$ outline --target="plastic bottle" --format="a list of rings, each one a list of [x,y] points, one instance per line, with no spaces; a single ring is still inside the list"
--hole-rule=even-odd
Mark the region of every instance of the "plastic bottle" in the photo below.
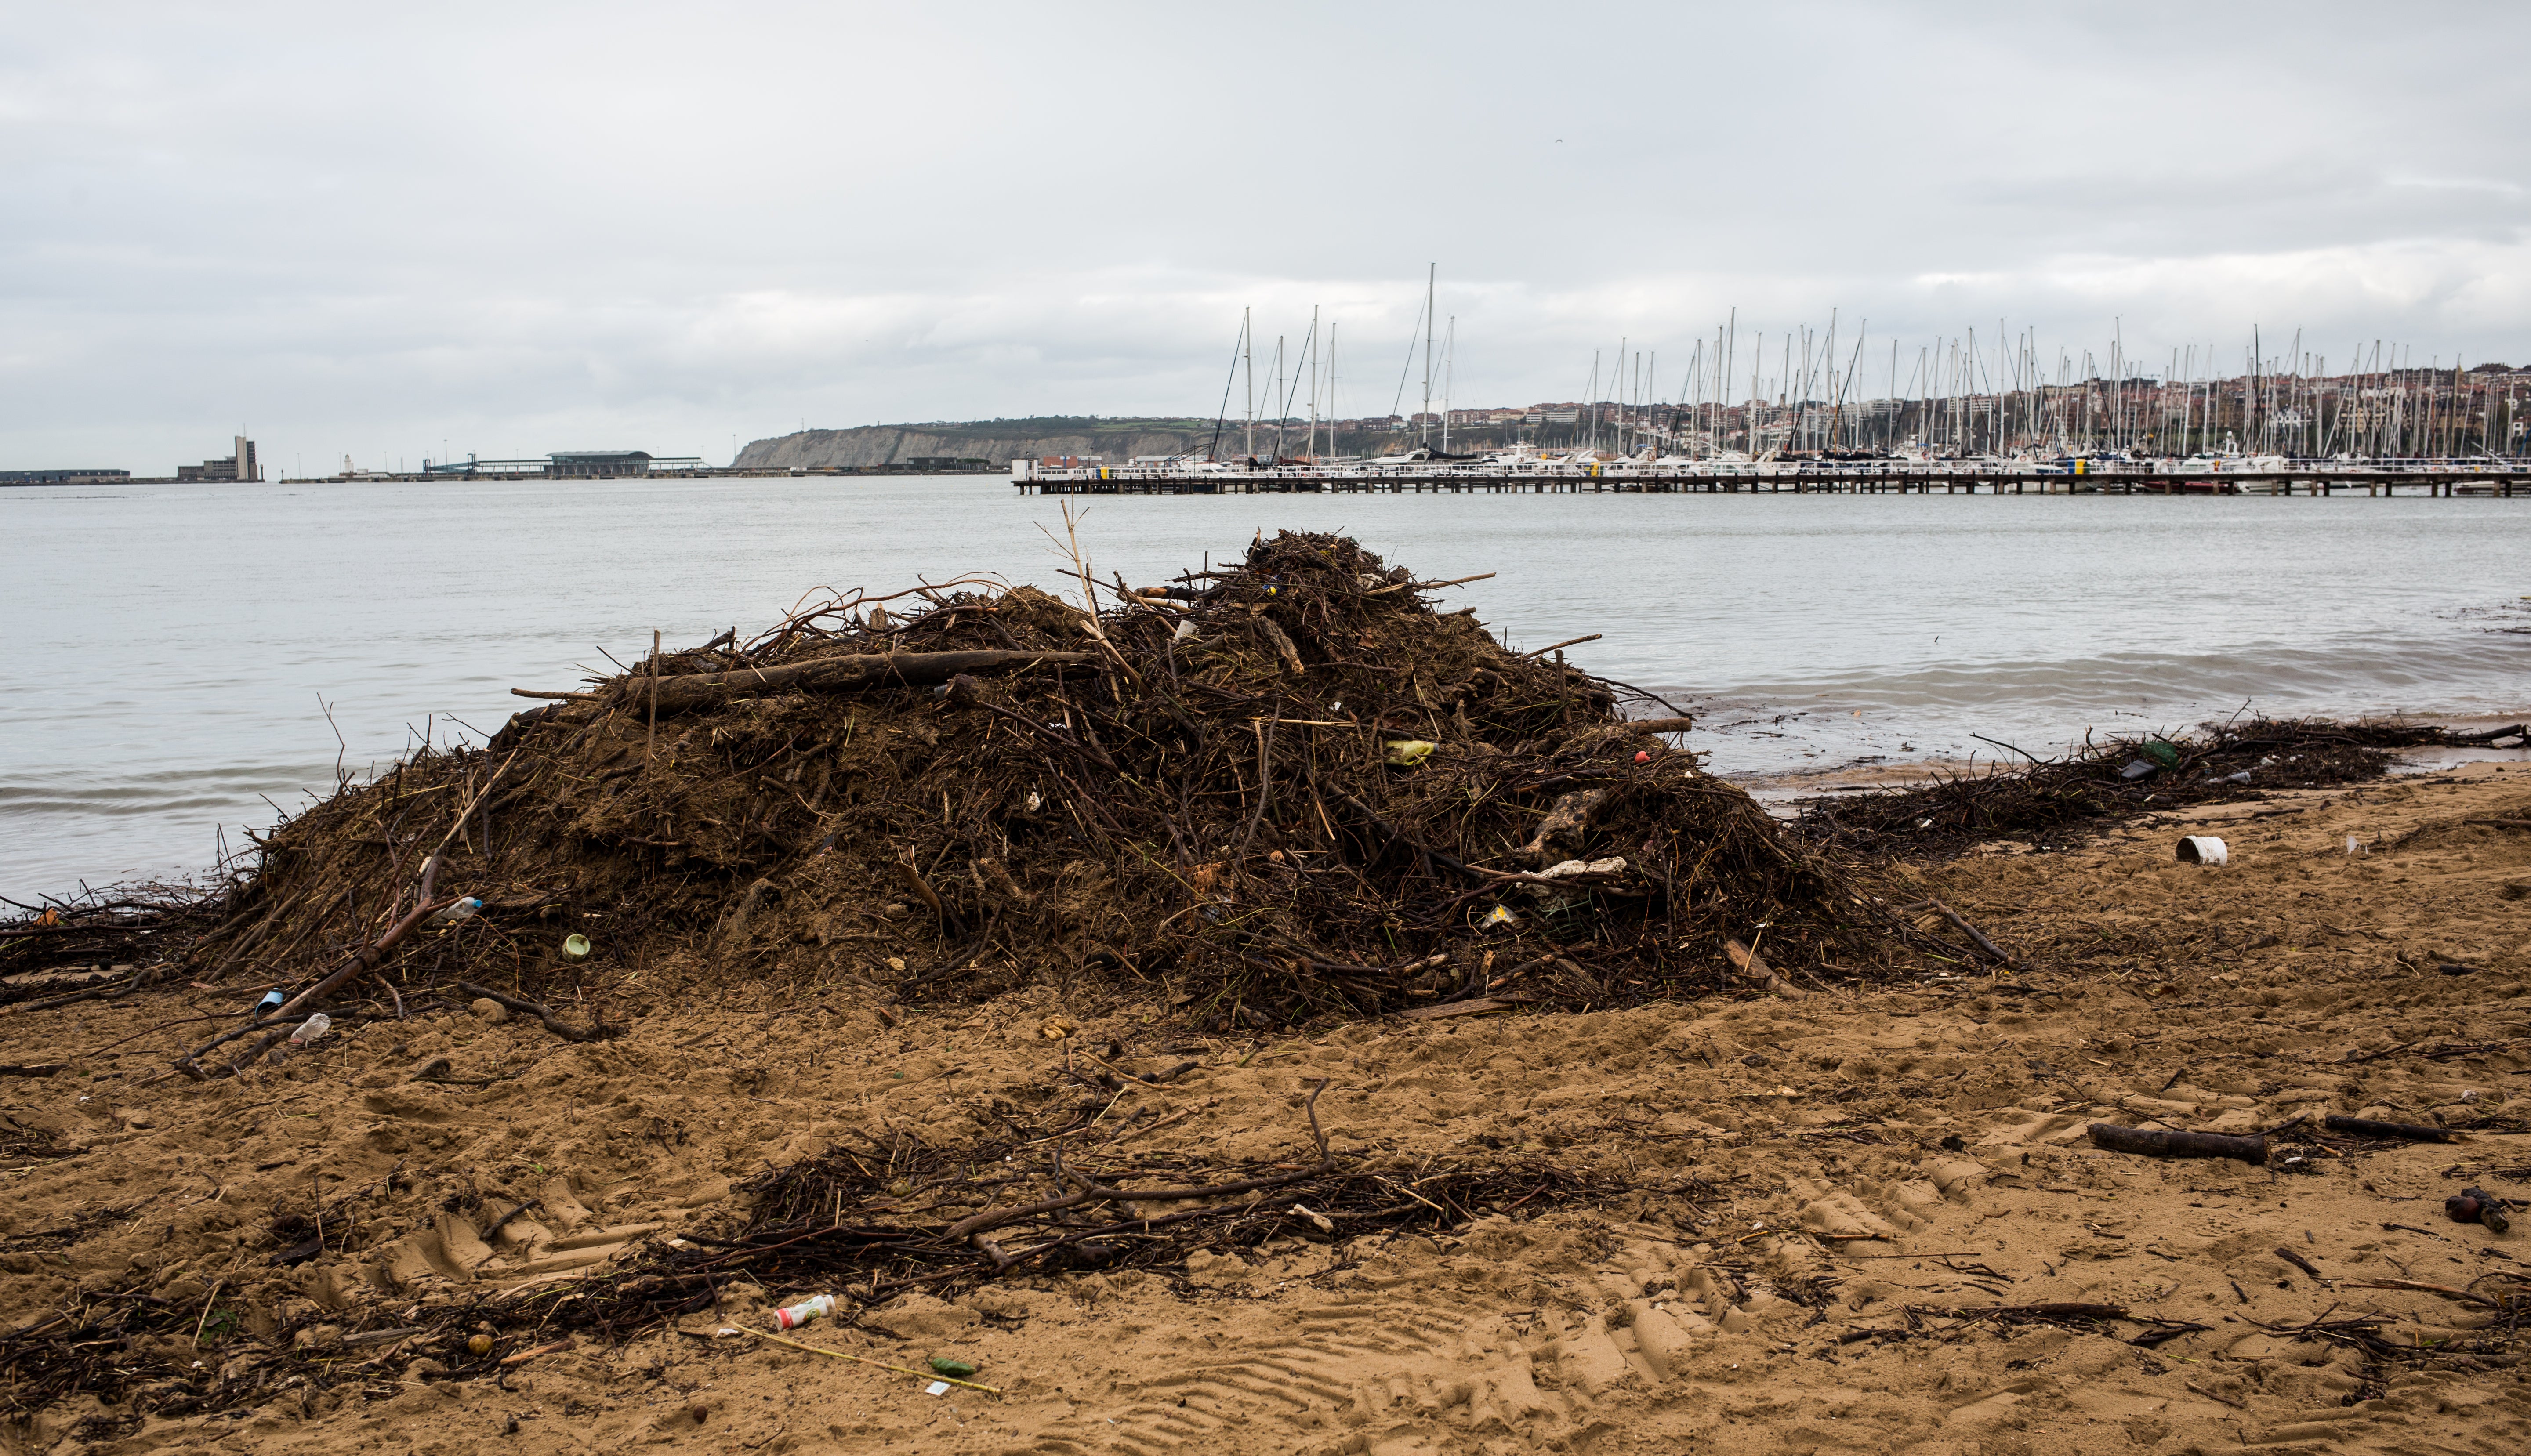
[[[838,1303],[833,1295],[819,1295],[794,1305],[777,1309],[774,1315],[774,1326],[777,1331],[794,1329],[821,1316],[830,1316]]]
[[[483,907],[479,898],[466,897],[429,918],[429,924],[445,926],[457,924],[476,916]]]

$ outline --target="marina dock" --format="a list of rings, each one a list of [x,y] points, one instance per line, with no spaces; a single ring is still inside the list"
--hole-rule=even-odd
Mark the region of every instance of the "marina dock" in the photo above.
[[[1256,465],[1203,461],[1062,467],[1014,461],[1011,483],[1023,494],[1073,495],[1315,493],[1558,493],[2035,494],[2531,497],[2531,460],[2483,460],[2319,462],[2236,468],[2190,463],[2077,462],[2065,465],[2002,461],[1564,462],[1419,462],[1404,464]]]

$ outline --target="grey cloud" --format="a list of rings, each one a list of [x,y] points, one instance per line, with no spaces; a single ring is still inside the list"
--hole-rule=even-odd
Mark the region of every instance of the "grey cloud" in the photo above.
[[[1220,12],[1148,6],[455,5],[382,14],[312,5],[118,5],[20,11],[0,83],[0,464],[112,463],[152,471],[210,453],[243,422],[284,463],[472,449],[489,455],[613,443],[702,455],[797,424],[1036,413],[1207,411],[1243,304],[1267,334],[1302,330],[1314,302],[1339,320],[1353,399],[1384,408],[1428,258],[1440,259],[1467,402],[1569,397],[1622,335],[1675,363],[1736,304],[1746,330],[1870,316],[1878,339],[2035,326],[2044,346],[2098,347],[2117,317],[2137,358],[2266,329],[2412,340],[2421,355],[2531,356],[2531,195],[2516,143],[2531,22],[2518,7],[2470,3],[2394,16],[2359,5],[1618,5],[1569,13],[1499,4]]]

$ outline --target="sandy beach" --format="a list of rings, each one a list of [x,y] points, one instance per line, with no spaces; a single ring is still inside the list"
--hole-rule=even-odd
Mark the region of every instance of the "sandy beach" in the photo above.
[[[620,1040],[574,1046],[527,1021],[454,1012],[366,1029],[247,1082],[149,1081],[170,1048],[166,1001],[15,1017],[14,1055],[75,1070],[0,1084],[13,1141],[5,1319],[24,1329],[83,1291],[138,1290],[207,1318],[103,1357],[270,1372],[256,1400],[205,1417],[133,1417],[84,1395],[43,1409],[11,1434],[16,1449],[296,1451],[522,1449],[1377,1452],[1560,1450],[2501,1450],[2519,1437],[2520,1236],[2446,1221],[2444,1199],[2466,1185],[2520,1195],[2530,963],[2531,772],[2488,765],[2122,826],[2068,855],[1979,854],[1889,868],[1990,929],[2027,973],[1946,972],[1881,988],[1717,997],[1601,1013],[1376,1019],[1306,1036],[1195,1036],[1136,999],[1022,990],[969,1009],[897,1011],[841,990],[809,1002],[645,1006]],[[503,1367],[391,1333],[413,1309],[598,1274],[651,1241],[709,1226],[745,1181],[828,1144],[897,1128],[955,1145],[988,1108],[1068,1096],[1067,1056],[1093,1046],[1120,1070],[1197,1063],[1164,1085],[1128,1085],[1099,1113],[1098,1155],[1308,1160],[1311,1089],[1333,1152],[1432,1176],[1462,1164],[1558,1170],[1605,1195],[1509,1205],[1425,1232],[1291,1239],[1189,1258],[1181,1270],[1019,1277],[939,1300],[917,1293],[788,1337],[882,1365],[839,1362],[753,1338],[787,1290],[732,1279],[707,1308],[617,1343],[588,1339]],[[2127,1157],[2089,1147],[2090,1122],[2237,1132],[2285,1127],[2271,1164]],[[345,1246],[276,1268],[272,1213],[359,1192]],[[2327,1112],[2462,1129],[2447,1146],[2314,1136]],[[997,1392],[925,1393],[933,1355],[969,1363]],[[2173,837],[2212,829],[2230,843],[2221,869],[2174,863]],[[494,1233],[495,1188],[535,1199],[534,1218]],[[216,1018],[231,996],[203,990],[184,999]],[[504,1333],[504,1359],[551,1343]]]

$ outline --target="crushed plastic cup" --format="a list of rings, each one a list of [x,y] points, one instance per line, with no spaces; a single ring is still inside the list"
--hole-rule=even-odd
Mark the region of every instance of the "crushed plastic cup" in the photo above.
[[[285,1003],[286,998],[281,990],[276,988],[266,992],[252,1013],[258,1020],[274,1013]]]
[[[266,1061],[278,1065],[291,1055],[310,1045],[326,1034],[331,1025],[330,1016],[318,1012],[300,1025],[285,1041],[270,1048],[266,1055]]]
[[[576,961],[587,957],[591,950],[591,942],[584,934],[574,933],[567,936],[562,942],[561,951],[564,959]]]
[[[1421,762],[1434,752],[1437,745],[1430,741],[1416,740],[1388,741],[1384,746],[1384,762],[1390,766],[1413,766]]]
[[[2212,836],[2185,836],[2178,841],[2175,852],[2177,860],[2183,863],[2219,867],[2227,863],[2228,855],[2227,848],[2222,838]]]
[[[2350,834],[2345,837],[2344,850],[2345,854],[2351,857],[2367,853],[2367,848],[2357,835]]]

